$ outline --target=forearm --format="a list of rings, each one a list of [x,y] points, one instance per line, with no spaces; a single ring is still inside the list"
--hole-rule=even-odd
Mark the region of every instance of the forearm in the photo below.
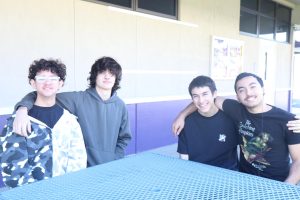
[[[225,98],[218,96],[215,98],[215,105],[221,110],[223,110],[223,103],[225,100]]]
[[[292,121],[289,121],[287,125],[289,130],[291,130],[295,133],[300,133],[300,116],[297,116],[295,117],[296,119]]]
[[[79,103],[81,103],[81,101],[79,101],[79,97],[83,94],[80,92],[64,92],[62,93],[58,93],[56,96],[57,104],[68,110],[70,112],[75,115],[77,115],[77,108],[76,104]]]
[[[186,117],[197,110],[197,109],[193,102],[192,102],[178,114],[174,121],[172,125],[172,131],[175,135],[179,135],[184,126],[185,120]]]
[[[115,152],[116,154],[116,159],[123,158],[125,153],[125,149],[128,145],[128,143],[129,143],[131,139],[131,135],[129,134],[123,134],[120,138],[119,136],[117,143]]]
[[[19,107],[15,113],[16,114],[15,119],[13,123],[13,132],[14,132],[22,136],[28,137],[27,136],[29,135],[27,134],[31,132],[31,123],[29,119],[28,112],[28,108],[26,107]]]
[[[131,134],[130,124],[128,112],[124,104],[122,118],[122,122],[120,128],[117,140],[116,149],[115,148],[116,159],[118,159],[124,157],[125,151],[125,149],[130,141],[132,137]]]
[[[290,168],[290,171],[288,176],[286,180],[284,181],[287,183],[295,185],[299,183],[300,179],[300,159],[299,161],[293,162]]]
[[[17,108],[19,109],[16,110],[16,115],[20,115],[18,114],[22,115],[26,114],[27,116],[28,112],[28,108],[25,106],[21,106]]]
[[[192,113],[196,111],[197,109],[193,102],[190,103],[190,104],[179,113],[178,118],[181,117],[185,118],[191,114]]]
[[[36,92],[30,92],[32,93],[28,93],[24,98],[23,96],[22,100],[15,105],[15,111],[17,111],[19,107],[25,107],[29,110],[31,109],[34,104],[34,103],[36,99]]]

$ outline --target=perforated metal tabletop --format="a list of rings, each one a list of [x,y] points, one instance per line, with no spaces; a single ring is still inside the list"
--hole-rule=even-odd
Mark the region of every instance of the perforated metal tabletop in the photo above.
[[[124,159],[93,167],[77,172],[27,185],[0,193],[0,199],[29,199],[33,200],[46,199],[66,199],[75,200],[82,199],[86,200],[93,199],[163,199],[229,199],[233,200],[238,199],[276,199],[280,200],[287,199],[300,200],[300,191],[299,187],[290,185],[280,182],[219,168],[166,156],[153,153],[141,153]]]

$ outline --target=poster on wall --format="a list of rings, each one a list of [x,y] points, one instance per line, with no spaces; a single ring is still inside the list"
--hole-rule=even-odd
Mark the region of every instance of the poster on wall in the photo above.
[[[235,40],[221,37],[213,36],[212,40],[211,73],[211,77],[216,80],[217,79],[235,79],[237,75],[241,72],[242,72],[243,64],[243,48],[244,42],[239,40]]]

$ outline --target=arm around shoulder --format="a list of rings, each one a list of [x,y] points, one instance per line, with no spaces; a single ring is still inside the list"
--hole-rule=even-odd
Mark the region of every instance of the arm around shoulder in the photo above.
[[[291,130],[295,133],[300,133],[300,116],[296,116],[296,119],[292,121],[289,121],[287,125],[289,130]]]
[[[180,112],[173,122],[172,126],[172,130],[174,134],[175,135],[179,135],[183,128],[184,128],[185,118],[192,113],[197,110],[196,106],[195,106],[192,101],[189,105]]]
[[[218,96],[215,98],[215,105],[221,110],[223,110],[223,104],[226,99],[222,97]]]
[[[77,92],[65,92],[59,93],[56,95],[56,99],[58,104],[59,105],[66,109],[73,114],[76,114],[77,108],[77,104],[81,104],[83,102],[80,100],[84,99],[84,97],[85,93],[81,91]]]
[[[36,92],[32,92],[28,94],[22,99],[22,100],[15,105],[15,112],[16,116],[14,121],[13,124],[13,132],[26,137],[28,136],[27,132],[31,132],[31,125],[28,114],[28,110],[30,110],[34,104],[35,101],[37,96],[36,97]]]
[[[29,135],[27,134],[31,132],[31,125],[28,114],[28,110],[27,107],[19,107],[15,114],[16,114],[15,119],[13,123],[13,132],[14,132],[22,136],[28,137],[27,136]]]
[[[15,105],[15,111],[17,111],[19,107],[25,107],[29,110],[31,109],[34,104],[35,101],[37,96],[36,93],[37,92],[32,92],[30,93],[29,93],[25,96],[22,98],[22,100]]]

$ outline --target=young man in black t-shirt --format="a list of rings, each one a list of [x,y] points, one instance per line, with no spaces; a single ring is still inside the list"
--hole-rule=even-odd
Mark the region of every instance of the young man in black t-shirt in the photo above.
[[[248,73],[242,73],[236,78],[235,85],[235,89],[239,102],[232,100],[217,97],[215,102],[218,107],[224,110],[224,112],[233,118],[239,130],[239,134],[241,141],[240,150],[241,148],[240,165],[240,170],[247,173],[293,184],[299,183],[300,179],[300,133],[300,129],[299,120],[296,120],[294,115],[273,106],[268,105],[264,101],[264,91],[262,79],[254,74]],[[191,104],[182,111],[173,124],[173,132],[177,133],[184,126],[183,119],[196,109],[193,104]]]
[[[204,76],[199,76],[192,80],[189,86],[189,92],[192,98],[194,104],[197,108],[197,110],[187,117],[185,121],[185,126],[179,137],[178,146],[178,152],[183,160],[184,159],[234,170],[237,170],[237,136],[235,126],[232,120],[214,105],[214,100],[216,96],[216,87],[214,82],[211,78]]]
[[[237,76],[235,83],[235,89],[238,101],[227,99],[225,100],[219,97],[215,100],[218,107],[223,109],[224,112],[233,118],[239,130],[239,134],[242,141],[240,148],[242,153],[240,159],[240,171],[280,181],[284,181],[293,184],[297,184],[300,180],[300,134],[293,133],[286,125],[289,121],[296,119],[294,115],[276,107],[269,105],[264,102],[264,95],[265,93],[262,79],[256,75],[251,73],[242,73]]]

